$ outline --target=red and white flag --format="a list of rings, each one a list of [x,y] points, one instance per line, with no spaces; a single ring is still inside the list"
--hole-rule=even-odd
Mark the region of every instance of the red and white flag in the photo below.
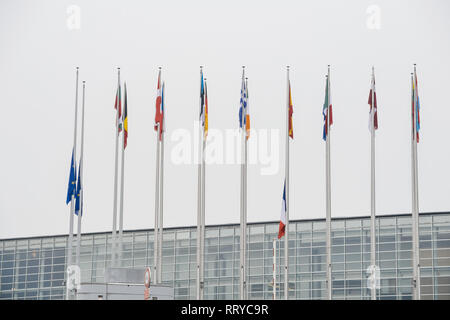
[[[286,218],[287,207],[286,206],[286,181],[284,185],[283,195],[283,199],[282,204],[280,221],[279,228],[278,239],[282,238],[285,234]]]
[[[163,117],[162,109],[162,101],[161,80],[161,71],[160,69],[158,76],[157,95],[156,100],[156,104],[155,121],[154,130],[157,131],[159,126],[160,139],[161,138]]]

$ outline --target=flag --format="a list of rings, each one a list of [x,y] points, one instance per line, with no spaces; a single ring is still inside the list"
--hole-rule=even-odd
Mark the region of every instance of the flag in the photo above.
[[[286,202],[286,181],[284,184],[283,197],[282,204],[280,221],[279,228],[278,239],[282,238],[285,234],[286,216],[287,211]]]
[[[199,119],[201,122],[202,127],[204,127],[205,123],[204,104],[205,106],[205,90],[204,83],[203,72],[201,69],[201,79],[200,98],[200,112]]]
[[[414,73],[413,88],[413,115],[414,119],[413,122],[416,128],[416,136],[417,144],[419,141],[420,121],[420,104],[418,92],[418,86],[417,75],[415,71]]]
[[[323,134],[323,140],[326,141],[327,139],[328,134],[327,121],[329,122],[329,126],[333,125],[332,108],[331,97],[329,85],[329,79],[327,76],[326,81],[326,86],[325,99],[323,107],[323,115],[324,119]],[[329,121],[328,118],[328,114],[329,116]]]
[[[83,212],[82,205],[82,198],[81,196],[82,192],[81,173],[80,175],[81,169],[81,165],[80,163],[78,175],[78,180],[76,190],[75,201],[76,199],[75,206],[75,214],[78,215],[81,209],[81,216]],[[81,206],[80,204],[81,202]],[[81,164],[81,161],[80,162]]]
[[[162,130],[162,121],[163,115],[161,111],[162,96],[161,95],[161,71],[160,69],[158,76],[157,94],[156,103],[155,123],[154,128],[156,132],[158,129],[158,123],[160,128],[159,130],[161,140]]]
[[[245,87],[246,93],[245,91],[246,97],[245,115],[246,134],[246,139],[248,140],[250,136],[250,116],[248,98],[249,98],[248,91],[248,86],[246,82]]]
[[[244,77],[244,73],[242,77],[241,92],[240,106],[239,113],[239,118],[240,128],[243,130],[245,126],[246,128],[247,116],[247,91],[245,82]]]
[[[371,83],[371,87],[369,95],[368,104],[370,105],[369,120],[369,130],[372,131],[372,127],[375,131],[376,130],[378,129],[377,108],[377,102],[375,84],[375,76],[373,71],[372,76]]]
[[[289,83],[289,123],[288,128],[289,138],[290,136],[293,140],[293,121],[292,117],[293,113],[293,105],[292,100],[291,89],[290,80]]]
[[[125,149],[127,145],[128,131],[128,126],[127,107],[127,93],[126,82],[124,85],[124,113],[123,117],[124,135],[124,149]]]
[[[165,90],[165,83],[164,81],[162,85],[161,96],[161,118],[160,135],[160,141],[161,139],[163,130],[164,132],[165,130],[165,123],[164,116],[165,98],[164,94]]]
[[[74,149],[72,153],[72,158],[71,162],[68,187],[66,203],[67,204],[72,201],[72,196],[75,195],[76,189],[76,171],[74,157]]]
[[[204,120],[205,118],[204,125],[204,137],[206,140],[206,138],[208,134],[208,106],[207,89],[207,85],[205,81],[205,109]]]
[[[114,106],[117,111],[118,108],[118,132],[121,132],[122,128],[122,111],[121,94],[121,90],[120,83],[117,89],[116,94],[115,106]]]

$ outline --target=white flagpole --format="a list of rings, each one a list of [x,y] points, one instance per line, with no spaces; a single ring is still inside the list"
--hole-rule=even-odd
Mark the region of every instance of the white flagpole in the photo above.
[[[245,133],[246,131],[244,143],[244,204],[244,216],[243,221],[244,225],[243,230],[244,247],[244,252],[243,256],[244,260],[244,299],[248,300],[248,294],[247,277],[248,271],[247,262],[247,249],[248,245],[247,228],[247,172],[248,164],[247,166],[248,152],[248,137],[247,139],[248,134],[245,127]],[[245,116],[247,122],[247,113],[249,109],[248,83],[248,79],[246,76],[245,88],[246,100],[247,98]]]
[[[202,251],[202,236],[201,238],[202,230],[202,167],[202,148],[200,147],[202,144],[203,136],[202,131],[201,120],[200,118],[199,125],[199,136],[198,159],[198,180],[197,203],[197,240],[196,238],[197,248],[197,300],[202,300],[203,296],[202,269],[202,259],[201,255]],[[200,96],[199,101],[199,115],[202,111],[202,99]],[[202,70],[203,66],[200,66],[200,78],[202,81]],[[200,93],[201,91],[202,82],[200,85]]]
[[[164,146],[165,124],[165,115],[166,117],[165,108],[165,104],[162,100],[163,112],[163,116],[161,126],[162,124],[162,131],[160,145],[161,143],[160,164],[160,180],[159,197],[160,195],[159,204],[159,215],[158,238],[159,236],[158,243],[159,247],[158,252],[159,256],[158,259],[158,263],[159,281],[161,284],[162,278],[162,253],[163,231],[163,192],[164,170]],[[165,91],[165,84],[163,81],[162,88],[162,99],[164,99],[166,94]]]
[[[113,221],[112,244],[111,253],[112,263],[112,267],[116,267],[116,247],[117,225],[117,204],[118,170],[118,159],[119,137],[119,108],[120,100],[117,101],[116,118],[116,132],[115,155],[115,164],[114,187],[114,192],[113,215]],[[118,89],[120,92],[120,68],[118,68]]]
[[[125,110],[123,108],[122,113],[122,128],[123,132],[122,137],[121,143],[122,141],[121,154],[121,176],[120,180],[121,182],[120,201],[119,224],[119,233],[118,237],[119,239],[118,244],[118,248],[117,248],[119,252],[118,256],[119,258],[119,266],[122,266],[123,236],[123,213],[124,191],[124,174],[125,152],[124,153],[125,146],[125,136],[124,129],[125,131],[123,119]],[[121,96],[121,103],[122,101],[122,94]]]
[[[160,123],[157,123],[156,145],[157,149],[156,156],[156,174],[155,181],[156,179],[155,196],[155,212],[154,235],[154,266],[155,282],[159,284],[159,277],[158,279],[159,274],[158,267],[159,262],[158,261],[159,255],[158,250],[159,252],[159,241],[158,243],[159,238],[158,233],[159,235],[159,185],[160,187],[159,179],[160,173],[159,169],[160,161],[160,148],[159,133],[159,129]]]
[[[370,119],[371,141],[371,265],[374,266],[376,265],[376,232],[375,225],[376,221],[375,200],[375,125],[374,121],[375,113],[374,106],[375,108],[375,82],[374,67],[372,67],[372,75],[371,96],[372,104],[370,112]],[[376,301],[376,288],[374,283],[371,289],[371,299]],[[375,269],[372,270],[375,272]]]
[[[273,240],[273,281],[273,300],[276,300],[276,241],[277,241],[275,237]]]
[[[290,82],[289,75],[289,66],[287,66],[287,92],[286,115],[286,144],[285,167],[286,194],[286,214],[285,235],[284,258],[285,262],[285,266],[284,292],[284,296],[285,300],[288,300],[289,294],[289,286],[288,288],[289,280],[288,274],[289,258],[289,212],[289,102],[290,104],[289,97],[289,86]]]
[[[413,273],[414,279],[414,286],[415,290],[414,299],[419,300],[421,299],[420,292],[420,270],[419,239],[419,214],[418,191],[418,167],[417,144],[417,120],[416,122],[417,114],[417,94],[418,90],[416,80],[417,79],[416,72],[416,64],[414,64],[414,71],[413,82],[415,86],[414,94],[413,99],[414,99],[413,104],[414,108],[413,109],[413,142],[412,140],[413,148],[412,147],[413,155],[413,165],[414,175],[413,173],[414,182],[413,186],[414,188],[413,192],[414,196],[413,199],[414,203],[413,220],[413,246],[414,244],[413,252],[414,258],[413,256],[414,269]]]
[[[277,275],[279,280],[279,287],[278,294],[280,301],[281,299],[281,240],[278,240],[278,266]]]
[[[413,276],[412,283],[413,295],[413,299],[416,299],[416,281],[417,277],[416,272],[416,267],[415,269],[416,264],[415,257],[416,259],[415,251],[416,245],[415,222],[416,202],[415,197],[416,199],[415,188],[415,159],[414,154],[415,130],[415,121],[414,114],[415,116],[414,107],[414,86],[413,81],[414,83],[413,73],[411,73],[411,176],[412,198],[411,214],[412,218],[412,254]]]
[[[74,215],[75,205],[74,203],[75,201],[73,193],[71,199],[70,211],[69,234],[68,241],[67,262],[67,266],[70,266],[72,263],[72,255],[73,235]],[[79,67],[76,67],[76,85],[75,108],[74,132],[73,156],[73,162],[75,174],[76,177],[76,150],[77,134],[76,136],[77,130],[77,122],[78,100],[78,81]],[[66,300],[70,300],[69,299],[70,292],[68,288],[67,273],[66,275]]]
[[[202,159],[202,186],[201,191],[202,193],[201,198],[202,202],[201,209],[201,250],[200,255],[201,259],[200,270],[201,270],[200,275],[200,280],[202,284],[202,288],[204,287],[204,267],[205,245],[205,198],[205,183],[206,185],[205,172],[206,168],[205,159],[206,137],[204,136],[204,132],[206,123],[205,122],[203,128]],[[204,99],[203,120],[206,116],[206,78],[204,78],[204,85],[205,95]],[[204,290],[202,289],[201,296],[203,300]]]
[[[160,184],[159,180],[160,174],[160,144],[159,135],[160,127],[161,123],[159,122],[155,125],[157,126],[156,135],[156,145],[157,149],[156,156],[156,169],[155,182],[156,182],[155,189],[155,212],[154,235],[154,269],[155,283],[160,283],[159,274],[159,214],[159,202],[160,198],[159,193]],[[160,85],[161,66],[159,67],[158,86]]]
[[[82,114],[81,137],[81,149],[80,153],[79,174],[78,181],[82,181],[83,173],[83,167],[84,145],[84,121],[85,99],[85,81],[83,81],[82,102]],[[81,238],[82,208],[82,195],[83,189],[81,186],[80,191],[79,199],[80,205],[80,210],[78,214],[77,229],[77,237],[76,258],[76,265],[80,266],[80,256]]]
[[[328,64],[328,75],[327,73],[328,91],[327,93],[328,97],[328,101],[326,123],[327,128],[326,143],[326,248],[327,276],[327,296],[330,301],[332,298],[331,267],[331,196],[330,167],[330,124],[329,120],[330,118],[330,87],[330,67]]]
[[[245,114],[245,109],[242,103],[242,117],[241,121],[242,125],[241,131],[241,188],[240,211],[240,299],[243,300],[245,299],[245,291],[244,287],[245,279],[244,280],[245,274],[245,244],[244,219],[244,197],[244,193],[245,181],[244,183],[245,165],[244,153],[242,150],[245,145],[245,139],[246,137],[244,124]],[[242,78],[241,95],[242,98],[242,93],[245,88],[243,87],[244,83],[245,71],[245,66],[243,66]]]

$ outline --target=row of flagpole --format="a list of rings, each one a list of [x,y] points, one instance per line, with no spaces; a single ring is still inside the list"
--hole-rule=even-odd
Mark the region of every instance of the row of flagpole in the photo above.
[[[118,68],[118,82],[115,105],[115,132],[116,136],[112,241],[112,267],[117,266],[117,258],[121,263],[123,247],[124,165],[128,134],[127,88],[124,83],[124,111],[122,115],[122,100],[120,76],[120,68]],[[197,299],[203,299],[204,295],[205,205],[205,152],[208,129],[208,111],[207,84],[203,72],[203,67],[200,67],[200,102],[199,127],[197,217]],[[165,85],[161,80],[161,69],[159,67],[155,117],[156,145],[155,229],[154,236],[154,283],[161,283],[162,267],[164,154],[165,107],[164,103]],[[248,299],[247,283],[247,142],[250,136],[250,120],[248,86],[248,80],[245,76],[245,66],[242,73],[241,95],[239,113],[239,121],[241,136],[241,151],[240,227],[240,299]],[[70,202],[69,239],[67,265],[72,265],[72,254],[74,214],[78,215],[76,266],[80,261],[81,229],[83,194],[84,190],[81,183],[83,175],[85,82],[83,80],[82,105],[81,144],[78,179],[76,173],[78,102],[78,88],[79,68],[76,67],[76,84],[74,138],[68,190],[66,203]],[[417,145],[419,141],[420,120],[419,113],[420,108],[417,85],[416,65],[411,75],[411,91],[412,117],[411,136],[412,218],[413,260],[413,299],[420,299],[419,227],[418,176]],[[331,228],[331,172],[330,149],[331,125],[333,124],[331,94],[330,65],[326,76],[325,99],[322,112],[324,117],[323,138],[325,142],[326,172],[326,278],[327,298],[332,299]],[[290,138],[293,138],[293,126],[292,121],[293,109],[289,71],[289,65],[286,70],[287,77],[286,118],[286,134],[285,177],[278,240],[284,236],[284,299],[289,299],[289,148]],[[375,132],[378,128],[377,105],[374,68],[372,68],[371,85],[368,103],[370,107],[369,118],[369,129],[371,137],[371,217],[370,232],[371,236],[370,255],[371,266],[376,266],[375,202]],[[122,142],[121,149],[119,231],[117,236],[118,182],[119,176],[118,163],[119,143]],[[376,287],[371,286],[371,299],[376,300]],[[274,275],[274,296],[276,298],[276,284]],[[67,289],[65,298],[69,299],[70,293]],[[119,134],[123,131],[122,140]]]

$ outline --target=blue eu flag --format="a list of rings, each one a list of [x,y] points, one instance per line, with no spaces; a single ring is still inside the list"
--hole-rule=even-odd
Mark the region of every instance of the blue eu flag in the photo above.
[[[76,176],[75,169],[74,152],[72,152],[72,158],[71,163],[69,180],[68,187],[66,203],[67,205],[70,201],[71,203],[72,195],[75,195],[76,187]]]
[[[82,214],[82,197],[80,197],[80,196],[82,192],[81,176],[80,173],[81,165],[79,166],[78,179],[77,185],[75,198],[76,200],[75,209],[75,213],[77,216],[80,211],[80,206],[81,208],[81,216]],[[81,202],[81,206],[80,204]]]

